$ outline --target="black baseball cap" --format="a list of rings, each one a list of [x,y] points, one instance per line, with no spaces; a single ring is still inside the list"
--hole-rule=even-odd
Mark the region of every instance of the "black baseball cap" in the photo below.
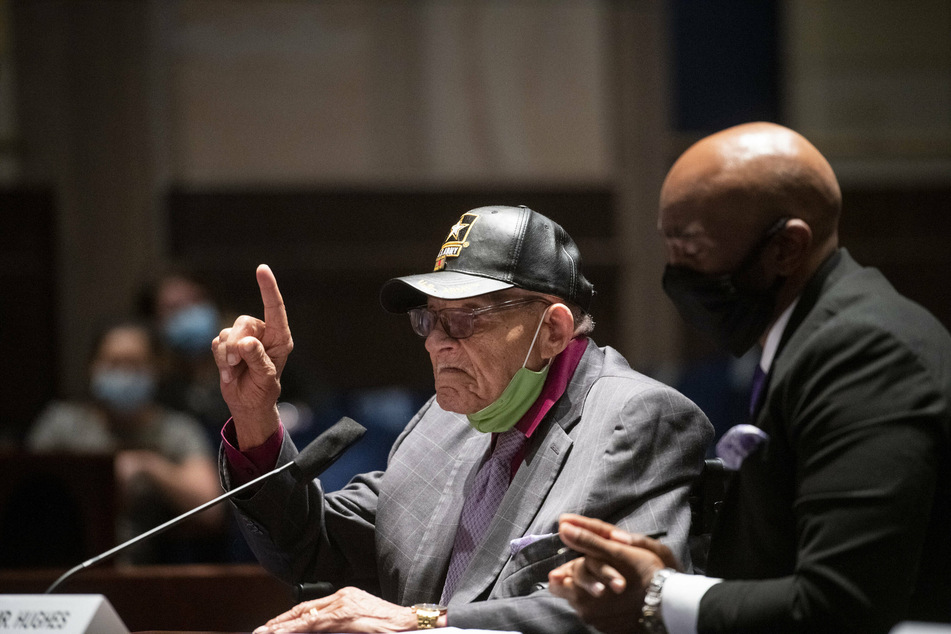
[[[380,299],[383,306],[388,312],[401,313],[426,303],[428,297],[453,300],[472,297],[514,287],[555,296],[574,303],[588,313],[594,293],[593,286],[581,273],[581,254],[574,242],[561,226],[543,215],[523,206],[485,206],[465,212],[452,227],[437,255],[433,272],[390,279],[382,286]]]

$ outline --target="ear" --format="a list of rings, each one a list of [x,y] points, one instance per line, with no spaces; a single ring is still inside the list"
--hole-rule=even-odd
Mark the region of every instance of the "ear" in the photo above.
[[[539,334],[539,350],[545,362],[561,353],[572,339],[575,327],[573,315],[567,305],[556,303],[549,307],[547,312],[542,330]]]
[[[775,242],[778,248],[778,254],[776,260],[777,270],[780,275],[788,277],[804,266],[809,256],[813,238],[812,231],[808,224],[803,219],[793,218],[787,221],[785,228],[777,235]]]

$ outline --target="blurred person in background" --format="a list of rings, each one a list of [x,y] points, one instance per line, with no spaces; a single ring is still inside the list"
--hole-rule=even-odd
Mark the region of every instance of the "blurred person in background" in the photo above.
[[[122,321],[105,328],[95,339],[89,367],[89,400],[78,402],[57,401],[48,405],[30,429],[26,441],[27,448],[33,452],[114,453],[119,502],[116,534],[119,541],[125,541],[220,494],[212,447],[195,418],[156,404],[158,344],[148,326],[132,321]],[[133,563],[165,563],[218,560],[225,512],[219,507],[206,510],[181,527],[131,548],[126,561]]]
[[[161,339],[163,355],[156,399],[167,406],[190,414],[202,424],[213,444],[217,444],[217,430],[222,416],[227,417],[228,411],[218,387],[218,378],[209,343],[221,328],[222,313],[203,282],[189,273],[179,270],[166,272],[144,291],[141,301],[143,315],[152,322]]]
[[[140,299],[141,314],[152,322],[162,344],[162,363],[156,400],[170,408],[188,413],[201,423],[212,445],[216,446],[220,441],[221,421],[231,416],[220,391],[218,371],[211,350],[211,342],[222,328],[231,323],[234,318],[224,306],[228,301],[218,301],[200,276],[183,269],[170,269],[145,288]],[[342,415],[344,395],[315,379],[317,372],[290,371],[284,379],[284,389],[279,407],[286,429],[297,444],[305,445]]]

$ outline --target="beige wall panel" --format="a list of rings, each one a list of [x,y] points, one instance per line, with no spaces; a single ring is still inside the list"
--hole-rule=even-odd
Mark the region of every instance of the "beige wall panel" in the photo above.
[[[173,179],[197,183],[234,182],[286,182],[341,178],[367,172],[372,168],[370,111],[374,15],[362,5],[307,2],[184,2],[179,3],[171,62],[173,89],[170,123],[173,137]]]
[[[181,1],[176,5],[170,59],[172,90],[169,123],[171,131],[173,179],[188,183],[275,183],[512,180],[604,181],[609,170],[605,107],[602,3],[574,1],[346,3],[288,2]]]
[[[841,174],[846,181],[860,177],[864,168],[866,178],[891,174],[906,180],[910,173],[929,174],[946,182],[951,178],[951,4],[945,0],[917,0],[908,3],[891,0],[839,0],[833,3],[816,0],[792,0],[787,5],[788,108],[790,121],[842,167]]]
[[[604,181],[610,169],[605,58],[604,8],[600,2],[433,2],[427,4],[425,49],[426,107],[425,145],[432,173],[438,178],[457,179],[471,178],[588,181]]]

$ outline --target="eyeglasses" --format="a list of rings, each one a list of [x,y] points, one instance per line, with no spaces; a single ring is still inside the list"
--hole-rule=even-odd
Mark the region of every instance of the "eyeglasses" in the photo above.
[[[534,303],[544,303],[549,306],[551,302],[541,298],[527,298],[513,300],[473,309],[457,308],[446,308],[435,311],[423,306],[410,309],[408,313],[413,330],[419,336],[426,337],[432,332],[438,322],[449,337],[456,339],[466,339],[474,334],[475,323],[478,316]]]

